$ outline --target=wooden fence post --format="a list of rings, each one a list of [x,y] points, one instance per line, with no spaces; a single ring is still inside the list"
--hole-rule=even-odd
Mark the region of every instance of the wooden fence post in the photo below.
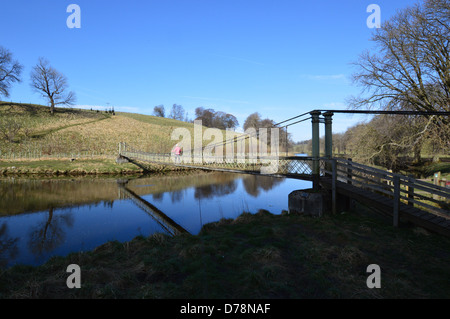
[[[434,173],[434,185],[440,186],[441,175],[441,171]],[[433,195],[433,199],[440,200],[440,196],[438,195]]]
[[[439,185],[440,183],[439,184],[441,177],[441,172],[439,171],[438,173],[437,171],[434,175],[434,185]]]
[[[347,184],[351,185],[352,183],[352,168],[351,170],[352,163],[351,165],[352,159],[350,158],[348,158],[349,164],[348,162],[347,175]]]
[[[337,163],[336,159],[332,159],[331,161],[332,175],[332,214],[336,214],[337,210],[337,205],[336,201],[337,201],[336,197],[337,185]]]
[[[406,188],[407,190],[408,206],[414,206],[414,203],[411,201],[409,200],[414,200],[414,186],[412,186],[410,180],[408,180],[409,186],[408,184]],[[411,175],[408,176],[411,178],[413,178],[413,176]]]
[[[399,216],[400,196],[400,178],[396,173],[393,177],[394,189],[394,196],[393,215],[393,223],[394,227],[398,227],[399,223]]]

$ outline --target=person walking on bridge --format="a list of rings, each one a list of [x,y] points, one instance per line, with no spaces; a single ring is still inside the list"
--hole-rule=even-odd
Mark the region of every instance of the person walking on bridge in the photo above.
[[[182,150],[180,146],[178,145],[180,144],[176,144],[176,145],[172,151],[173,154],[174,152],[175,158],[175,163],[180,163],[181,161]]]

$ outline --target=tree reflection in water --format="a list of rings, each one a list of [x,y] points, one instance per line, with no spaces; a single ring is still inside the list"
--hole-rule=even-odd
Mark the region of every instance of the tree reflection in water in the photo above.
[[[222,196],[230,194],[234,192],[237,188],[237,182],[238,181],[234,180],[222,184],[218,184],[208,185],[197,187],[195,189],[194,198],[197,199],[201,199],[212,198],[215,196]]]
[[[246,193],[254,197],[259,196],[261,190],[268,191],[283,182],[284,178],[276,178],[267,176],[249,175],[241,176],[243,184]],[[203,185],[205,186],[196,187],[194,197],[197,199],[201,199],[212,198],[216,196],[223,196],[231,194],[237,190],[238,186],[238,179],[227,181],[219,184]]]
[[[18,249],[17,244],[19,239],[18,237],[14,238],[9,235],[8,226],[5,222],[0,227],[0,269],[5,267],[8,263],[10,259],[15,259],[18,254]]]
[[[63,243],[65,239],[65,235],[64,226],[72,227],[74,222],[73,214],[67,213],[54,215],[54,209],[50,208],[48,211],[48,217],[40,222],[30,229],[29,236],[28,247],[34,256],[38,257],[45,253],[51,252],[52,251]]]
[[[251,175],[243,179],[243,184],[245,189],[248,194],[254,197],[259,196],[261,190],[267,191],[271,190],[271,189],[284,181],[284,178],[277,178],[266,176]]]

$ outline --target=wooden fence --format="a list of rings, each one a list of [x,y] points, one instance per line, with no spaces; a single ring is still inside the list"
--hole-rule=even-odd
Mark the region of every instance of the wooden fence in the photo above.
[[[74,159],[82,159],[105,158],[103,157],[114,158],[118,155],[110,152],[104,151],[84,151],[64,153],[53,153],[47,154],[40,151],[34,151],[12,152],[0,152],[0,160],[7,160],[11,161],[22,160],[30,160],[53,159],[67,159],[65,158]]]
[[[379,194],[393,200],[393,211],[394,225],[398,226],[400,205],[402,203],[409,206],[414,207],[433,214],[450,219],[450,188],[440,186],[436,185],[410,177],[371,167],[348,160],[344,159],[322,159],[327,163],[325,173],[332,179],[332,195],[335,201],[337,186],[337,182],[341,182],[358,187],[358,188]]]

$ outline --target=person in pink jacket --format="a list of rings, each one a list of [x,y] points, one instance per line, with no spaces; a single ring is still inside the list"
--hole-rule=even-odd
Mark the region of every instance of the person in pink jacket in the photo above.
[[[178,144],[177,143],[175,147],[172,151],[175,155],[175,163],[179,163],[181,158],[182,152],[181,146],[180,148]]]

